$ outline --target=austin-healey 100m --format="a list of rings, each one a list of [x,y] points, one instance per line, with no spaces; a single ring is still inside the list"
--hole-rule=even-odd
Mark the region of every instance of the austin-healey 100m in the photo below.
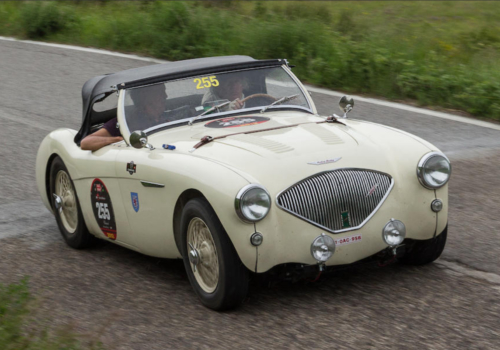
[[[418,137],[387,126],[346,118],[355,101],[345,96],[340,101],[341,115],[320,116],[309,93],[292,72],[286,59],[258,60],[245,56],[229,56],[188,60],[147,66],[92,78],[83,85],[83,121],[79,131],[63,128],[51,132],[41,143],[36,160],[37,185],[44,203],[54,215],[64,240],[73,248],[85,248],[100,238],[154,257],[183,259],[189,280],[202,303],[209,308],[220,310],[238,305],[246,297],[250,275],[285,269],[321,271],[375,257],[416,265],[430,263],[439,257],[446,243],[448,207],[448,182],[452,169],[448,158],[434,146]],[[124,139],[94,151],[82,150],[81,141],[110,122]]]

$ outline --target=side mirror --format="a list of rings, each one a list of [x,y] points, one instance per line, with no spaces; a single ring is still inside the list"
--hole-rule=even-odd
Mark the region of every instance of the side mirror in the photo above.
[[[342,112],[344,112],[343,118],[347,118],[347,113],[348,113],[352,110],[354,106],[354,102],[353,98],[347,96],[343,96],[340,100],[339,102],[339,106]]]
[[[148,143],[148,139],[146,135],[143,131],[135,131],[131,133],[130,138],[130,145],[137,149],[145,148],[145,147],[150,149],[151,151],[155,148],[149,144]]]

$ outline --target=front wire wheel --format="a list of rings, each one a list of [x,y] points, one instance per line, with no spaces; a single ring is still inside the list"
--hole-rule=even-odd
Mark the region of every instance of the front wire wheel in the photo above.
[[[190,221],[187,232],[187,237],[188,249],[187,253],[190,258],[190,263],[195,279],[203,290],[207,293],[213,293],[218,285],[219,275],[219,261],[216,247],[211,233],[204,221],[197,217],[195,217]]]
[[[191,285],[203,304],[210,309],[221,311],[236,307],[245,299],[248,289],[249,270],[242,263],[233,245],[215,212],[206,199],[202,198],[195,198],[186,203],[181,216],[181,250],[186,271]]]
[[[448,225],[447,225],[441,234],[436,237],[432,239],[420,241],[414,241],[410,248],[402,257],[398,259],[399,262],[406,265],[423,265],[428,264],[436,260],[442,253],[445,247],[447,239],[447,235]]]

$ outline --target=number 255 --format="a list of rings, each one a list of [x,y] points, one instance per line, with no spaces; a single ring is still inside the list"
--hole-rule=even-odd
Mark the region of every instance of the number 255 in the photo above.
[[[208,87],[215,86],[213,87],[219,86],[219,83],[215,76],[209,76],[211,77],[196,78],[195,77],[194,82],[197,83],[197,89],[210,88]]]

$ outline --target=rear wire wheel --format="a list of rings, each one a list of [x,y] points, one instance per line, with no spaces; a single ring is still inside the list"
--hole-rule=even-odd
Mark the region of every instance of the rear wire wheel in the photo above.
[[[181,245],[184,264],[190,283],[203,304],[211,309],[220,311],[236,307],[244,300],[248,291],[248,271],[241,261],[232,243],[214,211],[206,199],[202,198],[196,198],[189,201],[184,208],[181,217],[181,228],[182,238]]]
[[[76,249],[82,249],[92,245],[98,240],[88,230],[85,224],[74,185],[68,171],[60,157],[56,157],[51,164],[50,173],[50,198],[59,229],[64,239],[69,246]]]
[[[59,214],[61,221],[66,231],[71,234],[75,233],[78,223],[78,213],[76,205],[76,196],[72,186],[71,181],[67,172],[63,170],[59,170],[56,175],[55,182],[55,187],[54,192],[62,201],[61,206],[61,210]]]

